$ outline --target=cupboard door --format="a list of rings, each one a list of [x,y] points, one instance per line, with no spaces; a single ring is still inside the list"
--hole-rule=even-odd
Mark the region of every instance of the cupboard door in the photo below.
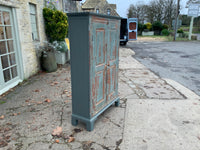
[[[90,37],[92,38],[92,42],[90,44],[90,54],[92,57],[90,64],[92,66],[91,69],[91,74],[90,74],[92,82],[90,83],[92,83],[91,88],[92,86],[91,92],[92,90],[92,99],[91,103],[92,105],[91,112],[92,114],[90,115],[94,116],[97,113],[105,106],[106,102],[106,71],[107,65],[106,67],[106,62],[107,40],[108,35],[107,30],[107,22],[105,19],[101,19],[97,17],[93,17],[93,22],[90,29]]]
[[[118,72],[119,48],[119,26],[118,28],[119,22],[117,21],[110,21],[109,24],[109,36],[108,43],[107,60],[107,101],[109,102],[117,98],[118,94]]]

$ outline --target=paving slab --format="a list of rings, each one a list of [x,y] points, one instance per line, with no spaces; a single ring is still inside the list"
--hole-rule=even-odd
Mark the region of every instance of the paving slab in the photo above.
[[[173,144],[179,139],[184,146],[186,136],[182,137],[183,133],[190,137],[189,141],[190,145],[194,139],[194,149],[199,146],[196,142],[198,138],[199,123],[197,119],[199,112],[199,105],[198,98],[193,93],[183,95],[186,90],[182,87],[171,84],[173,81],[161,79],[136,60],[131,57],[135,53],[129,49],[120,48],[119,81],[119,85],[120,107],[112,106],[101,115],[100,115],[95,123],[94,131],[90,132],[86,131],[85,124],[80,123],[78,126],[71,126],[71,86],[70,65],[61,66],[55,73],[47,73],[41,72],[21,84],[0,98],[1,102],[0,107],[0,150],[18,150],[51,149],[56,150],[63,149],[76,150],[97,149],[118,150],[131,149],[136,147],[136,150],[141,149],[149,149],[158,147],[162,148],[166,146],[164,142],[166,139]],[[52,135],[52,131],[61,126],[62,131],[58,136]],[[192,98],[193,100],[188,101],[188,97]],[[178,139],[173,141],[172,139],[176,138],[178,135]],[[176,148],[181,147],[175,144]],[[184,111],[182,116],[180,111]],[[162,135],[160,139],[159,134]]]
[[[175,100],[165,101],[158,99],[139,99],[135,100],[131,99],[127,99],[127,103],[125,119],[125,126],[122,145],[120,145],[120,149],[125,150],[199,150],[200,144],[200,122],[199,118],[200,110],[200,100]]]

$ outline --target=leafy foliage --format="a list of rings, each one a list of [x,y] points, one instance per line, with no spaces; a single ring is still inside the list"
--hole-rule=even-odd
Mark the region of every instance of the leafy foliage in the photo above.
[[[167,36],[171,33],[166,29],[164,29],[161,31],[162,35]]]
[[[163,29],[169,29],[169,26],[167,24],[163,24]]]
[[[183,29],[178,29],[177,33],[184,33]]]
[[[157,21],[153,23],[152,26],[153,31],[162,31],[163,27],[162,23],[158,21]]]
[[[138,31],[142,31],[143,29],[143,25],[140,23],[138,23]]]
[[[68,31],[68,19],[66,14],[60,11],[51,9],[49,8],[44,8],[43,11],[43,15],[45,23],[45,28],[46,34],[48,38],[48,40],[52,43],[54,41],[63,41],[67,35]]]
[[[144,23],[142,27],[143,31],[145,29],[147,29],[147,25],[145,24]]]
[[[146,22],[146,26],[148,30],[151,30],[152,29],[152,25],[149,21],[147,24]]]

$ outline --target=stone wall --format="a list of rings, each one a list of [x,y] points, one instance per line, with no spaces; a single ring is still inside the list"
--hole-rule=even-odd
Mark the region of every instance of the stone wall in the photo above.
[[[22,54],[23,70],[24,74],[24,78],[27,78],[33,75],[38,72],[39,68],[40,70],[39,56],[41,52],[41,47],[44,47],[47,43],[45,32],[43,16],[43,9],[46,3],[46,0],[0,0],[0,5],[15,8],[16,12],[16,17],[18,29],[20,45],[20,50]],[[35,4],[36,6],[37,16],[37,20],[38,30],[39,40],[37,41],[33,41],[32,38],[32,31],[31,27],[30,16],[29,3]],[[59,10],[63,10],[63,0],[58,0],[58,6]],[[71,2],[69,6],[69,7],[75,7],[75,8],[73,8],[73,12],[76,8],[76,4],[76,2]]]
[[[14,7],[16,10],[16,17],[18,29],[20,45],[20,50],[22,54],[23,70],[24,74],[24,78],[27,78],[36,73],[39,69],[39,64],[37,56],[37,50],[38,52],[40,46],[44,46],[45,41],[46,43],[46,38],[44,30],[44,23],[43,19],[42,10],[44,6],[44,1],[42,0],[2,0],[0,4],[6,6],[10,7]],[[37,41],[33,41],[32,38],[32,32],[30,20],[30,16],[29,3],[32,3],[36,5],[38,30],[39,40]]]

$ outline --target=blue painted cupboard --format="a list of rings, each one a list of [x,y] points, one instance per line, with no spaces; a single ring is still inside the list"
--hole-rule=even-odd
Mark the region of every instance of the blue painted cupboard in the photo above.
[[[114,103],[117,107],[119,105],[118,88],[118,72],[119,56],[120,22],[121,18],[117,17],[95,14],[97,13],[84,12],[80,13],[68,13],[70,46],[71,68],[72,90],[72,125],[77,125],[79,121],[86,122],[87,130],[89,131],[93,130],[94,122],[101,113]]]

